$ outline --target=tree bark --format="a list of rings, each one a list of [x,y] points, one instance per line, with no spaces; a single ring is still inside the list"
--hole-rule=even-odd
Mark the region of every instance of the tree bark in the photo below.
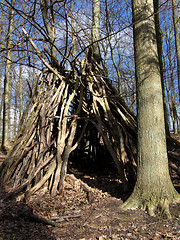
[[[71,41],[72,49],[72,60],[74,60],[76,55],[77,48],[76,44],[75,29],[74,19],[73,12],[73,0],[71,0],[70,5],[71,3],[70,7],[70,11],[71,23],[72,39]]]
[[[18,121],[17,114],[18,108],[17,104],[18,94],[18,81],[17,81],[15,73],[13,73],[14,80],[15,84],[15,94],[14,99],[15,97],[14,102],[14,116],[13,131],[13,137],[15,137],[17,133],[17,125]]]
[[[2,113],[1,115],[3,104],[3,95],[1,94],[2,88],[2,72],[4,65],[5,58],[4,56],[4,52],[1,53],[0,66],[0,97],[1,101],[0,102],[0,131],[2,134]],[[3,44],[2,44],[4,41],[3,31],[4,29],[3,30],[4,26],[4,10],[2,6],[1,18],[0,31],[0,41],[3,47]],[[3,2],[4,4],[4,1]]]
[[[22,79],[23,63],[23,49],[24,45],[23,47],[24,36],[22,36],[20,47],[20,58],[19,73],[19,123],[22,116],[23,110],[23,96],[22,83]],[[26,12],[26,0],[24,0],[23,9],[24,12]],[[23,29],[24,27],[25,21],[23,17],[22,23]]]
[[[44,23],[46,31],[50,46],[51,58],[51,65],[54,67],[56,67],[57,57],[57,51],[55,45],[55,32],[54,19],[53,2],[52,0],[50,2],[51,5],[50,10],[50,20],[48,17],[48,12],[49,8],[47,0],[42,0],[40,1],[41,5],[41,10]]]
[[[169,44],[168,47],[168,55],[167,55],[169,62],[170,80],[171,99],[172,112],[171,113],[173,125],[173,130],[176,135],[178,132],[178,117],[176,104],[175,89],[175,81],[174,72],[172,50],[172,45],[173,47],[172,40],[172,39],[169,35],[169,38],[167,42]],[[165,25],[167,36],[168,34],[168,30],[166,24],[168,23],[165,23]],[[169,20],[169,29],[171,28],[171,24]],[[171,13],[170,8],[169,10],[169,16]]]
[[[157,207],[159,207],[164,210],[164,214],[168,217],[170,217],[169,207],[169,203],[180,201],[180,196],[176,191],[171,181],[168,168],[168,162],[166,144],[165,126],[164,122],[163,101],[161,83],[161,79],[159,63],[155,29],[154,16],[153,0],[133,0],[132,3],[133,10],[134,32],[135,65],[136,73],[137,92],[138,112],[138,154],[137,161],[138,165],[137,174],[137,181],[133,192],[129,199],[123,204],[123,208],[135,208],[140,207],[147,210],[150,215],[154,215]]]
[[[10,10],[9,18],[9,22],[7,40],[7,44],[6,46],[7,50],[5,68],[4,87],[4,95],[3,114],[3,123],[2,142],[2,147],[8,146],[9,142],[9,113],[8,115],[9,110],[8,107],[10,106],[9,101],[9,82],[11,67],[11,51],[10,49],[12,40],[12,36],[14,17],[14,10],[12,7]],[[11,0],[11,5],[14,6],[15,4],[15,0]]]
[[[164,21],[165,39],[167,47],[167,53],[165,57],[163,54],[163,58],[165,66],[168,66],[169,63],[169,69],[166,69],[165,74],[164,73],[166,87],[168,99],[168,102],[170,114],[172,121],[173,129],[174,133],[177,133],[177,121],[178,119],[176,106],[175,97],[175,91],[174,74],[174,70],[172,62],[173,62],[172,53],[172,38],[169,36],[168,31],[168,25],[167,27],[168,21]],[[171,28],[171,24],[169,20],[169,28]],[[165,20],[166,18],[165,13],[163,13],[164,17]],[[171,13],[171,12],[169,9],[169,17]]]
[[[95,42],[98,40],[99,40],[100,36],[100,0],[93,0],[93,12],[92,29],[92,35],[93,51],[93,56],[95,60],[96,60],[99,64],[101,59],[100,54],[100,47],[99,42]]]
[[[162,43],[161,30],[159,20],[159,12],[158,14],[159,8],[159,0],[154,0],[154,8],[155,16],[154,14],[155,20],[156,37],[157,41],[158,54],[160,69],[161,79],[162,89],[163,99],[164,113],[165,125],[166,133],[169,137],[170,135],[170,133],[168,121],[168,111],[166,103],[165,86],[164,76],[163,61],[163,50]]]
[[[178,23],[179,23],[176,10],[176,4],[175,0],[172,0],[172,6],[173,16],[173,20],[175,35],[176,52],[177,56],[177,60],[178,74],[178,78],[179,94],[179,102],[180,100],[180,53],[179,38],[179,28]]]

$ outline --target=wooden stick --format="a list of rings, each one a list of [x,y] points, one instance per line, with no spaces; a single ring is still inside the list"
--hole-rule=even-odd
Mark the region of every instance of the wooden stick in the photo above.
[[[61,226],[57,223],[49,219],[47,219],[43,217],[36,215],[32,213],[27,213],[23,212],[25,213],[21,213],[16,217],[14,218],[26,217],[31,220],[36,222],[43,223],[47,225],[51,225],[55,227],[59,227]]]
[[[77,215],[73,215],[61,216],[56,216],[52,218],[52,220],[59,221],[64,220],[62,219],[74,218],[78,218],[82,216],[79,214],[75,214]]]
[[[175,164],[171,163],[169,164],[171,168],[175,171],[177,171],[175,172],[179,175],[177,176],[180,176],[180,168],[178,168]]]
[[[29,41],[33,47],[36,51],[38,56],[47,68],[52,72],[61,80],[63,80],[63,76],[58,73],[54,68],[49,65],[43,57],[41,53],[38,48],[37,48],[35,44],[28,34],[24,28],[22,28],[22,30],[24,33],[26,37]]]

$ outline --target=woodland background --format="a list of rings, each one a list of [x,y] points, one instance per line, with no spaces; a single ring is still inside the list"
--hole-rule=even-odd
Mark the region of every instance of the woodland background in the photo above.
[[[49,47],[48,40],[49,36],[41,13],[39,1],[18,0],[14,1],[10,1],[2,0],[0,4],[0,105],[0,136],[2,137],[3,124],[8,130],[8,136],[11,140],[16,136],[20,119],[25,108],[32,94],[39,73],[45,68],[37,56],[35,51],[27,40],[22,31],[22,27],[24,27],[48,63],[50,60],[48,55]],[[132,18],[131,1],[105,0],[101,2],[100,29],[100,48],[103,68],[106,69],[109,78],[121,95],[131,110],[136,113],[136,96],[135,75],[133,49],[133,33]],[[69,69],[75,56],[77,61],[83,58],[84,53],[87,51],[87,46],[91,44],[92,14],[92,1],[48,1],[53,4],[53,16],[47,8],[48,20],[53,26],[55,34],[55,43],[57,51],[57,57],[63,68]],[[175,27],[174,20],[179,27],[179,3],[171,0],[165,1],[160,0],[158,9],[163,53],[163,65],[164,93],[166,101],[168,122],[170,130],[176,133],[180,130],[179,121],[180,107],[179,102],[180,90],[178,86],[178,76],[177,55],[178,51],[175,39]],[[4,97],[7,102],[6,114],[8,117],[3,123],[3,109]],[[8,87],[6,93],[4,91],[4,86]],[[173,9],[176,15],[173,19]]]
[[[163,193],[159,189],[163,190],[157,185],[157,205],[161,205],[161,209],[156,211],[156,216],[149,216],[140,210],[134,211],[129,210],[125,211],[119,208],[128,197],[132,189],[126,180],[134,184],[136,179],[137,133],[136,113],[137,113],[135,70],[133,35],[132,7],[130,0],[93,0],[85,1],[43,0],[39,1],[35,0],[1,0],[0,5],[0,68],[0,133],[3,156],[0,156],[3,162],[0,168],[1,184],[6,188],[10,187],[12,191],[8,196],[2,191],[0,198],[5,200],[0,202],[0,228],[2,235],[2,239],[24,239],[24,236],[34,239],[134,239],[179,239],[179,205],[172,205],[170,209],[172,213],[169,220],[161,221],[163,214],[168,207],[164,205],[167,196],[159,195]],[[179,151],[180,83],[179,15],[180,3],[174,0],[161,1],[154,1],[157,42],[162,52],[159,59],[164,99],[164,104],[166,123],[166,137],[170,134],[176,138],[173,143],[168,145],[168,151],[171,179],[175,187],[179,190]],[[101,6],[100,19],[93,17],[93,9],[98,2]],[[171,203],[174,199],[167,182],[159,181],[164,187],[164,193],[168,189]],[[162,164],[158,170],[157,166],[158,158],[153,167],[156,175],[161,177]],[[91,49],[93,45],[100,52],[93,61]],[[73,163],[79,159],[83,160],[84,168],[79,169]],[[93,168],[93,165],[98,158],[100,168]],[[14,144],[6,159],[5,156],[12,143]],[[99,28],[98,32],[93,36],[93,28]],[[13,196],[17,197],[15,202],[10,200]],[[159,144],[158,140],[154,139],[155,144]],[[77,146],[77,152],[72,152]],[[113,158],[116,167],[111,162]],[[146,203],[142,202],[143,208]],[[48,187],[51,194],[47,191]],[[148,179],[146,171],[145,176]]]

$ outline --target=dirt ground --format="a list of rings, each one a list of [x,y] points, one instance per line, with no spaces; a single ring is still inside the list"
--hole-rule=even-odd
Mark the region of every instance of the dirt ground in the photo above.
[[[172,219],[168,220],[164,220],[161,213],[156,217],[151,217],[145,212],[140,210],[130,211],[123,211],[120,207],[123,202],[128,196],[128,194],[123,193],[119,179],[115,170],[106,169],[103,171],[85,172],[75,168],[70,167],[66,180],[64,193],[53,198],[48,194],[45,188],[25,201],[16,201],[4,200],[5,194],[3,193],[0,194],[0,240],[39,240],[43,239],[52,240],[68,240],[72,239],[85,240],[106,240],[111,239],[115,240],[144,239],[152,240],[169,239],[176,240],[180,239],[180,204],[171,206]],[[36,221],[28,216],[32,214],[56,222],[56,227]],[[180,160],[180,149],[175,150],[172,146],[169,150],[170,159],[173,163],[178,155]],[[179,192],[180,186],[180,179],[172,169],[171,174],[173,182]],[[1,151],[0,156],[0,160],[3,160],[4,155]]]

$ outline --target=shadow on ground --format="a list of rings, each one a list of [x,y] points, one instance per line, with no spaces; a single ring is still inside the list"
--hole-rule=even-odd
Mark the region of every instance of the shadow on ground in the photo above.
[[[23,213],[33,213],[33,209],[24,203],[20,202],[19,203],[12,200],[9,200],[5,199],[6,194],[1,192],[0,197],[0,240],[26,240],[24,239],[30,240],[28,239],[36,240],[40,239],[55,240],[56,238],[54,237],[52,232],[50,228],[43,224],[32,221],[26,217],[19,216]]]

